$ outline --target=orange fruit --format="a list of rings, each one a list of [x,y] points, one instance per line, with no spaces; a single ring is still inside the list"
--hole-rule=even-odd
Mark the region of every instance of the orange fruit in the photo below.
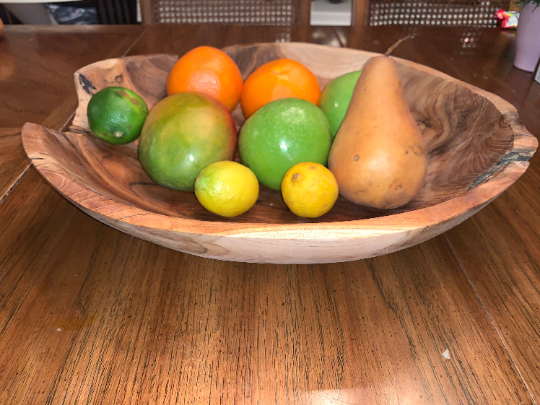
[[[230,112],[234,110],[240,99],[243,81],[240,70],[236,64],[227,54],[220,50],[209,46],[201,46],[190,51],[180,58],[174,66],[169,74],[167,81],[167,91],[168,95],[174,94],[187,91],[197,91],[208,95],[220,101]]]
[[[244,84],[241,97],[241,104],[244,116],[248,118],[262,106],[272,101],[283,98],[298,98],[306,100],[316,105],[319,100],[321,92],[317,78],[310,70],[300,63],[289,59],[279,59],[261,66],[250,75]]]

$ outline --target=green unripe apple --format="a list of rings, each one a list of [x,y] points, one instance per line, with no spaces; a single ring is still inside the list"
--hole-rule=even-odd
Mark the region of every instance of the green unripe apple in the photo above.
[[[329,83],[328,84],[323,91],[319,102],[319,106],[326,116],[329,122],[332,136],[334,139],[344,118],[351,100],[354,89],[361,73],[361,70],[348,73],[338,77]]]
[[[286,172],[297,163],[306,162],[315,162],[326,166],[332,141],[328,120],[323,113],[316,105],[304,100],[293,98],[277,99],[263,106],[246,121],[241,129],[238,144],[241,161],[254,172],[260,183],[275,190],[280,190],[282,180]]]

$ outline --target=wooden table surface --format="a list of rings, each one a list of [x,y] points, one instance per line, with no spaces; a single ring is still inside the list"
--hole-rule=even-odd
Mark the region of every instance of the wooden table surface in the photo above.
[[[512,67],[516,35],[496,29],[455,28],[167,26],[141,27],[6,27],[0,50],[0,404],[540,404],[540,158],[533,158],[526,174],[498,199],[466,222],[439,237],[397,253],[361,261],[323,265],[261,265],[218,261],[191,256],[136,239],[93,220],[63,198],[28,164],[18,133],[26,120],[61,129],[76,108],[72,73],[90,62],[125,54],[184,53],[198,45],[225,46],[251,42],[304,41],[381,52],[403,35],[416,31],[419,37],[400,46],[394,55],[424,64],[501,96],[516,106],[527,129],[540,137],[540,86],[529,74]]]

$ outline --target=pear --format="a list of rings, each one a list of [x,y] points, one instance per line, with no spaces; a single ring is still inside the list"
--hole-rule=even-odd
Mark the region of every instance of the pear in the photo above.
[[[403,89],[394,60],[388,55],[370,58],[364,66],[362,74],[356,85],[346,115],[333,143],[329,157],[329,168],[335,176],[342,196],[356,204],[381,209],[392,209],[406,204],[417,194],[424,184],[427,170],[426,146],[422,135],[403,97]]]

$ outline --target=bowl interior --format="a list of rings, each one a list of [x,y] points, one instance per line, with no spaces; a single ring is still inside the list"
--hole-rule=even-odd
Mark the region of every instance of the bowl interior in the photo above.
[[[513,146],[513,132],[504,116],[489,100],[465,86],[443,75],[437,75],[398,61],[398,68],[403,85],[406,100],[425,138],[429,152],[429,165],[426,183],[415,199],[405,206],[393,210],[381,211],[358,206],[340,197],[333,209],[318,220],[299,218],[289,211],[278,192],[261,187],[259,201],[250,211],[231,220],[219,217],[205,210],[197,201],[193,193],[168,190],[157,185],[147,176],[137,160],[137,144],[112,146],[89,134],[84,112],[86,103],[91,95],[107,85],[119,84],[138,92],[152,106],[165,95],[165,82],[168,72],[176,59],[166,55],[129,57],[109,65],[92,65],[81,70],[78,82],[78,91],[81,102],[72,127],[64,133],[48,131],[43,141],[48,152],[70,176],[88,188],[108,198],[160,214],[206,221],[286,224],[309,222],[334,222],[364,219],[410,211],[438,204],[462,194],[476,185],[483,177]],[[275,59],[286,57],[301,61],[317,75],[322,89],[332,78],[347,72],[359,69],[372,54],[366,52],[301,44],[265,44],[225,49],[239,66],[245,79],[258,66]],[[244,120],[238,107],[233,115],[239,127]]]

